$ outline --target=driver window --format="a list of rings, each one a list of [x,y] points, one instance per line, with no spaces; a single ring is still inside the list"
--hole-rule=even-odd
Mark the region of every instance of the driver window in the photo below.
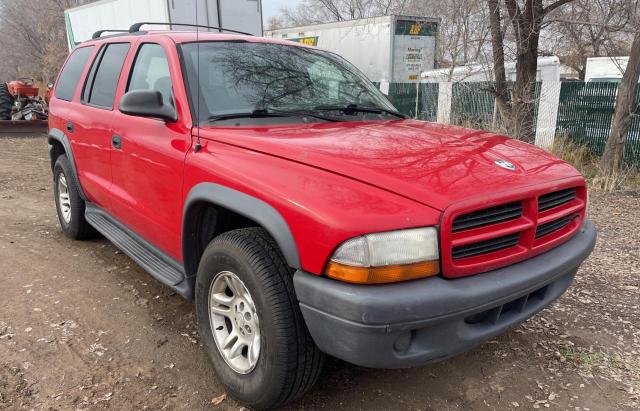
[[[140,48],[133,67],[127,91],[142,90],[157,90],[162,94],[164,103],[173,104],[172,91],[172,85],[167,57],[163,47],[157,44],[143,44]]]

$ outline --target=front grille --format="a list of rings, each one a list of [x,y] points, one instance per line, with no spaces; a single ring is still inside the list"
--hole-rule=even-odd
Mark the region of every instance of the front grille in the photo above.
[[[454,232],[485,226],[515,219],[522,215],[522,203],[518,201],[502,205],[484,209],[465,214],[458,217],[454,220],[452,230]]]
[[[548,250],[569,239],[579,228],[584,216],[586,201],[586,188],[579,182],[575,185],[552,189],[529,188],[523,191],[520,197],[512,197],[501,204],[477,201],[474,208],[469,208],[469,204],[452,205],[445,213],[441,230],[442,272],[445,277],[462,277],[496,269],[525,260]]]
[[[538,211],[541,212],[566,203],[576,198],[576,189],[574,188],[567,189],[558,191],[540,196],[538,200]]]
[[[514,246],[519,243],[520,233],[513,234],[488,240],[461,246],[453,247],[452,254],[454,259],[459,259],[501,250]]]
[[[575,215],[569,215],[559,219],[543,224],[537,227],[535,237],[536,239],[556,231],[568,225],[572,220],[578,216]]]

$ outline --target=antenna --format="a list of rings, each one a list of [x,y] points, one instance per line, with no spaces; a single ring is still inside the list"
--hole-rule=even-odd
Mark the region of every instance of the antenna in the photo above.
[[[196,47],[197,59],[196,57],[197,70],[196,74],[197,80],[197,88],[196,117],[197,121],[196,136],[196,143],[194,147],[194,152],[197,153],[201,150],[202,147],[200,139],[200,119],[199,121],[200,113],[200,52],[199,31],[200,25],[194,25],[196,28]],[[196,12],[196,23],[199,21],[198,8],[198,1],[195,2]]]

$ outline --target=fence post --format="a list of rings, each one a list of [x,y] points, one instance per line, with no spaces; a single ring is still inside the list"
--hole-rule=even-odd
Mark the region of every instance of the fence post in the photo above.
[[[557,81],[543,81],[541,85],[537,119],[535,144],[541,147],[548,148],[552,146],[554,142],[557,122],[561,83]]]
[[[452,94],[452,90],[453,82],[439,82],[438,97],[437,122],[447,124],[449,124],[451,120]]]
[[[419,118],[419,106],[420,90],[420,86],[421,82],[417,80],[416,85],[416,91],[415,110],[415,114],[414,118],[417,119]]]

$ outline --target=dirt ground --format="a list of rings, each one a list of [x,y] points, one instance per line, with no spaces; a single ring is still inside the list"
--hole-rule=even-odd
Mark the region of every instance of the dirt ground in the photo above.
[[[53,201],[46,138],[0,138],[0,409],[241,409],[240,405],[228,398],[213,406],[212,401],[225,393],[199,345],[192,304],[161,285],[104,239],[85,242],[74,242],[61,235]],[[310,394],[290,405],[288,409],[418,410],[535,409],[603,410],[640,408],[640,192],[606,195],[592,194],[590,214],[600,231],[596,250],[580,271],[576,282],[558,302],[518,328],[466,354],[443,363],[407,370],[367,370],[332,359],[317,386]]]

